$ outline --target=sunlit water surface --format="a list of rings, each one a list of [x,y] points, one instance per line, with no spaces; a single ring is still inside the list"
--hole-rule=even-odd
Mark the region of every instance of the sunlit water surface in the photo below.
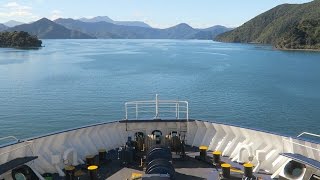
[[[134,100],[153,99],[156,93],[163,99],[171,99],[188,100],[190,104],[190,118],[201,119],[229,123],[291,135],[296,135],[303,130],[320,134],[320,53],[314,52],[288,52],[275,50],[268,46],[217,43],[210,41],[143,40],[44,40],[45,47],[39,50],[0,49],[0,136],[14,135],[20,138],[28,137],[88,124],[123,119],[124,115],[124,102]]]

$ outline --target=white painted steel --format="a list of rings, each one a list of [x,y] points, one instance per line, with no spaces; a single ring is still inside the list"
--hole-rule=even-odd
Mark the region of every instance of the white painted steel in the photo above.
[[[9,139],[13,139],[17,142],[20,140],[14,136],[6,136],[8,137],[4,137],[0,138],[0,142],[1,141]]]
[[[244,128],[211,122],[195,120],[195,121],[176,122],[162,120],[164,121],[153,121],[143,122],[133,121],[127,123],[117,121],[109,123],[104,123],[50,135],[33,139],[29,141],[24,141],[8,146],[0,147],[0,164],[4,163],[19,157],[32,156],[39,156],[34,162],[28,164],[41,174],[47,172],[52,173],[57,172],[57,168],[63,169],[63,155],[72,149],[77,153],[79,162],[83,162],[86,155],[91,155],[98,154],[98,150],[103,148],[109,150],[117,148],[125,144],[128,136],[133,136],[135,132],[140,131],[149,134],[156,129],[162,131],[165,136],[172,131],[181,129],[181,126],[188,126],[186,141],[187,145],[198,146],[203,145],[208,146],[210,151],[218,150],[223,152],[223,155],[228,156],[232,159],[238,160],[241,148],[246,147],[252,151],[253,158],[252,163],[274,174],[274,178],[280,173],[280,169],[289,159],[278,155],[281,153],[298,153],[316,160],[320,161],[320,144],[305,141],[298,139]],[[248,154],[244,153],[242,157],[244,161],[248,161]],[[61,161],[55,160],[58,164],[52,162],[53,157],[60,157]]]
[[[303,132],[296,137],[300,137],[304,135],[308,135],[316,137],[320,137],[320,135],[312,133],[307,132]]]
[[[186,101],[172,100],[160,100],[158,94],[156,94],[156,96],[155,100],[139,101],[126,102],[125,105],[125,118],[126,120],[131,119],[153,119],[151,118],[157,119],[161,118],[170,119],[184,119],[188,120],[189,118],[188,102]],[[163,117],[165,113],[170,114],[169,117]],[[141,117],[141,114],[146,114],[147,117]],[[182,117],[180,116],[183,115]]]

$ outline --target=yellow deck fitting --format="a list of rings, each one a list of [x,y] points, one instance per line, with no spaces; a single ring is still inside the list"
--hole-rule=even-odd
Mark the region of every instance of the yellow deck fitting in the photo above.
[[[223,153],[220,151],[215,151],[211,153],[214,155],[221,155]]]
[[[231,172],[233,172],[243,174],[244,172],[242,170],[232,167],[231,166],[231,170],[230,168]]]
[[[220,167],[225,168],[231,168],[231,165],[226,163],[220,165],[222,166]]]
[[[224,178],[229,178],[230,176],[230,171],[231,165],[226,163],[222,164],[221,163],[222,170],[222,174]]]
[[[248,162],[248,163],[243,164],[244,168],[244,177],[251,178],[253,177],[253,164]]]
[[[199,148],[199,150],[208,150],[208,146],[201,145]]]
[[[134,180],[142,178],[142,174],[140,173],[135,173],[135,172],[131,174],[131,180]]]
[[[213,153],[212,151],[213,157],[213,162],[216,164],[220,164],[221,162],[221,153],[222,155],[221,151],[214,151]]]
[[[247,168],[252,168],[253,166],[254,165],[250,163],[246,163],[242,165]]]
[[[88,170],[97,170],[98,168],[98,166],[94,165],[90,166],[89,165]]]

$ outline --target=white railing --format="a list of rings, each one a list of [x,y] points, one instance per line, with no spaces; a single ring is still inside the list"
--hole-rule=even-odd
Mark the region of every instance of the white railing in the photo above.
[[[285,141],[291,143],[293,145],[301,146],[302,147],[313,150],[320,152],[320,149],[305,145],[301,143],[295,142],[294,141],[292,138],[288,138],[286,137],[282,139],[284,140],[282,141]]]
[[[13,139],[16,141],[14,142],[19,142],[20,140],[14,136],[6,136],[8,137],[4,137],[0,138],[0,142],[4,140]]]
[[[14,143],[24,143],[23,145],[19,145],[19,146],[15,148],[11,148],[7,151],[2,152],[1,150],[0,152],[0,156],[4,155],[23,148],[29,146],[34,142],[32,141],[21,140],[14,136],[6,136],[8,137],[4,137],[0,138],[0,142],[1,141],[9,139],[13,139],[15,140]],[[10,143],[9,141],[8,143]]]
[[[133,119],[140,119],[144,118],[153,119],[184,119],[188,120],[189,118],[189,108],[188,103],[187,101],[171,100],[159,100],[158,95],[156,95],[156,99],[154,100],[142,101],[138,101],[126,102],[125,105],[125,118],[126,120]],[[134,116],[133,118],[131,117]]]
[[[307,132],[303,132],[296,137],[300,137],[304,135],[309,135],[315,137],[319,137],[320,139],[320,135]]]

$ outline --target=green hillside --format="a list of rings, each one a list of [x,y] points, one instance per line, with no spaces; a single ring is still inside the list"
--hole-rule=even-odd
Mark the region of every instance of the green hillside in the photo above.
[[[279,38],[277,40],[274,44],[275,44],[275,47],[283,49],[320,49],[320,19],[315,19],[317,20],[304,20],[297,24],[287,32]]]
[[[216,40],[226,42],[253,43],[273,44],[276,47],[290,49],[318,49],[320,42],[319,36],[320,22],[320,0],[316,0],[303,4],[286,4],[280,5],[256,17],[237,28],[233,30],[222,34],[216,37]]]
[[[28,32],[19,31],[21,32],[15,31],[13,32],[0,32],[0,47],[3,48],[34,48],[41,47],[42,43],[41,39],[40,41],[36,36],[33,36],[27,33]]]

